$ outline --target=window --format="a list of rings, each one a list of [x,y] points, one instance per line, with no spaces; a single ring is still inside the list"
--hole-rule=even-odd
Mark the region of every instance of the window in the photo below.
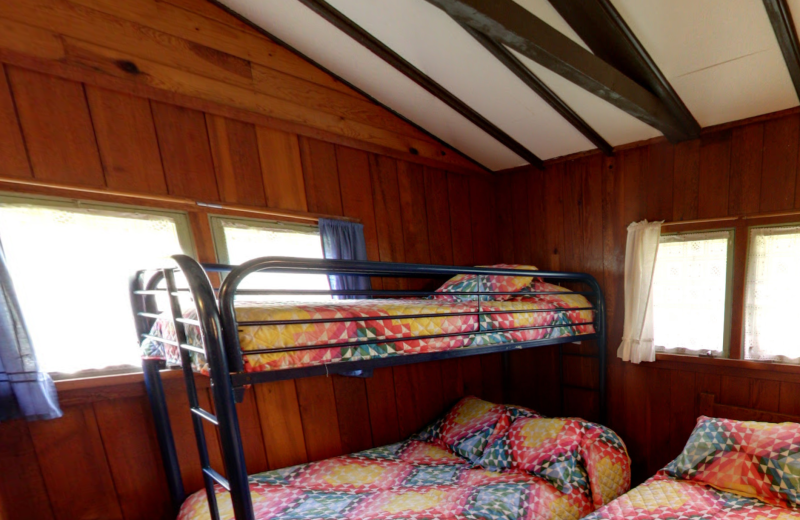
[[[719,356],[727,353],[730,318],[729,306],[732,271],[733,230],[661,236],[656,262],[653,291],[654,338],[657,350],[689,354],[709,354]]]
[[[0,236],[23,312],[42,371],[65,374],[90,369],[108,369],[112,367],[125,367],[130,371],[140,367],[141,363],[128,290],[129,278],[136,269],[156,264],[165,257],[183,252],[190,254],[193,250],[188,222],[185,214],[46,198],[9,196],[0,196]]]
[[[800,294],[800,226],[791,226],[750,228],[745,290],[745,323],[744,354],[746,359],[764,360],[800,363],[800,347],[792,327],[797,318],[798,298]]]
[[[318,228],[313,226],[245,219],[236,219],[213,216],[211,222],[217,255],[221,262],[236,265],[258,257],[281,256],[323,259],[323,253]],[[243,280],[240,287],[244,289],[303,290],[313,290],[330,291],[327,275],[276,274],[257,273]],[[309,301],[330,300],[330,295],[308,295],[291,297],[294,301]],[[286,300],[287,296],[247,296],[250,300],[254,299],[271,301]]]

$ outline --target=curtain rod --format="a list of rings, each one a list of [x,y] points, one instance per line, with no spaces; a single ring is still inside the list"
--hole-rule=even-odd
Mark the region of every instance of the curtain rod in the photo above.
[[[787,216],[800,215],[800,211],[787,211],[783,212],[777,212],[764,214],[748,215],[700,219],[666,222],[662,224],[662,227],[683,225],[690,224],[720,222],[743,220],[751,220]]]
[[[186,198],[164,195],[147,194],[121,191],[103,188],[82,187],[24,179],[6,178],[0,177],[0,184],[8,184],[72,192],[83,193],[134,199],[142,201],[155,201],[186,206],[193,208],[205,208],[267,216],[289,218],[302,221],[317,223],[320,218],[324,218],[354,222],[360,222],[360,219],[347,217],[280,209],[264,208],[254,206],[236,205],[197,201]]]

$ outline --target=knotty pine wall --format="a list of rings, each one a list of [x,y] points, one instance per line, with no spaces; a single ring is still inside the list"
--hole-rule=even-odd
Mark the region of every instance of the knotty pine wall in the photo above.
[[[462,157],[202,0],[9,0],[0,5],[0,176],[203,201],[358,217],[364,224],[370,260],[466,265],[498,261],[491,178]],[[148,519],[168,517],[169,501],[141,375],[58,383],[64,418],[37,422],[12,421],[0,424],[0,517],[4,519]],[[465,393],[502,401],[502,361],[497,355],[377,370],[371,379],[324,377],[260,385],[250,390],[239,409],[249,472],[258,472],[390,443],[415,432]],[[170,372],[166,383],[186,488],[192,492],[202,485],[188,410],[181,382]],[[198,207],[188,211],[200,260],[215,260],[206,210]],[[170,202],[125,199],[100,193],[80,197],[171,208]],[[76,197],[58,190],[0,185],[0,189]],[[215,432],[209,428],[213,466],[223,468]]]
[[[639,482],[653,474],[681,452],[698,416],[697,396],[701,392],[712,392],[720,403],[793,414],[800,410],[800,369],[791,367],[730,360],[678,359],[665,355],[655,362],[638,365],[623,363],[615,357],[623,329],[623,276],[627,224],[644,219],[671,221],[759,214],[800,209],[800,115],[796,109],[737,124],[706,130],[701,138],[674,146],[660,139],[630,146],[609,158],[596,154],[549,163],[545,172],[523,169],[498,175],[497,198],[510,195],[511,204],[498,204],[499,257],[544,268],[590,272],[604,288],[608,310],[608,424],[624,437],[634,462],[634,481]],[[535,389],[552,386],[558,379],[554,356],[550,354],[550,367],[537,369],[542,377],[537,383],[521,372],[508,383],[510,399],[545,408],[548,404]],[[564,369],[564,382],[578,386],[596,387],[596,367],[591,359],[567,356]],[[592,393],[581,390],[568,390],[564,402],[564,413],[589,416],[597,409]],[[547,363],[545,352],[531,351],[513,354],[520,361]]]

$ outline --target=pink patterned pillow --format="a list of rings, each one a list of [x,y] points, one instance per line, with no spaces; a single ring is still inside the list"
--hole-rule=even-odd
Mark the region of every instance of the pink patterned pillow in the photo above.
[[[472,274],[460,274],[450,279],[435,292],[442,293],[455,293],[488,291],[493,292],[518,292],[529,286],[533,281],[535,277],[525,276],[484,275],[481,280],[482,284],[479,288],[479,276]],[[473,295],[438,295],[433,297],[437,299],[453,301],[468,301],[477,300],[477,296]],[[498,264],[490,266],[477,266],[504,269],[525,270],[534,271],[539,269],[534,266],[511,264]],[[513,295],[498,295],[496,296],[483,296],[483,300],[491,299],[501,301],[510,299]]]

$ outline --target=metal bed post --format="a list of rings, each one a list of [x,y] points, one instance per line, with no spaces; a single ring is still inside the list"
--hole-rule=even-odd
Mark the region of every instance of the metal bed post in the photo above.
[[[143,364],[144,381],[154,419],[157,441],[159,445],[162,461],[165,471],[173,509],[173,514],[177,514],[186,496],[169,416],[166,401],[160,370],[163,361],[153,359],[144,359]],[[142,289],[142,273],[138,273],[132,278],[130,283],[136,330],[139,338],[148,332],[147,322],[139,316],[139,312],[148,312],[146,297],[136,295],[135,291]]]

